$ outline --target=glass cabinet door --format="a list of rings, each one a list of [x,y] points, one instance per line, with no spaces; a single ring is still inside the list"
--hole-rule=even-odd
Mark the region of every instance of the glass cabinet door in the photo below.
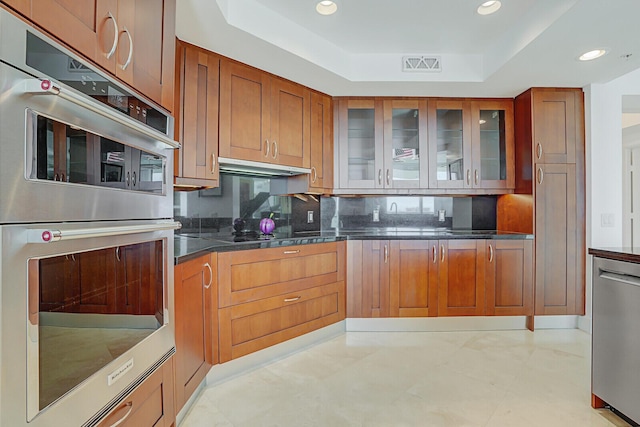
[[[384,188],[419,188],[428,186],[427,160],[426,113],[426,101],[408,100],[386,100],[384,106]]]
[[[339,100],[339,107],[339,144],[338,161],[340,166],[339,179],[341,188],[381,188],[383,184],[382,157],[381,153],[382,141],[382,108],[381,101],[369,100]]]
[[[512,188],[514,184],[513,170],[514,166],[513,133],[513,105],[511,101],[473,101],[471,110],[473,129],[473,187],[484,188]]]
[[[430,186],[436,188],[463,188],[472,186],[471,175],[471,144],[469,106],[468,102],[462,101],[432,100],[429,105],[430,163]]]

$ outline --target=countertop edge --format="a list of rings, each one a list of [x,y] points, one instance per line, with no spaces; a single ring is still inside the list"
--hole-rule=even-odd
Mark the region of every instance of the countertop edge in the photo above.
[[[300,245],[351,240],[355,241],[362,240],[452,240],[471,239],[476,240],[480,239],[489,240],[532,240],[535,236],[531,234],[503,234],[503,235],[475,233],[473,234],[445,235],[432,235],[410,234],[404,235],[382,234],[367,234],[306,237],[279,239],[234,243],[220,243],[205,239],[193,238],[188,239],[195,244],[201,244],[191,250],[175,250],[174,264],[177,265],[213,252],[224,252]]]
[[[621,261],[636,263],[640,263],[640,248],[638,253],[632,253],[633,248],[589,248],[587,253],[596,257],[614,260]]]

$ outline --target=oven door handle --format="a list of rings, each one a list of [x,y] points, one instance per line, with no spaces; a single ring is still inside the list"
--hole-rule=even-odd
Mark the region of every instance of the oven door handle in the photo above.
[[[107,227],[100,227],[81,229],[66,229],[62,231],[53,229],[29,229],[27,239],[28,243],[47,243],[70,240],[99,237],[121,235],[167,230],[175,230],[181,228],[181,223],[176,221],[165,221],[151,224]]]
[[[131,118],[117,113],[110,108],[91,101],[80,95],[72,91],[57,85],[52,80],[28,79],[24,79],[24,92],[34,94],[45,94],[56,95],[77,105],[90,110],[129,128],[141,133],[148,137],[155,139],[173,148],[180,148],[181,144],[166,135],[154,130]]]

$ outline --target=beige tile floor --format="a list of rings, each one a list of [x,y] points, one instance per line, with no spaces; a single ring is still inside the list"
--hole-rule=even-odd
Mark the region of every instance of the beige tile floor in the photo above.
[[[457,332],[396,332],[376,333],[350,332],[222,383],[205,388],[183,420],[180,427],[337,426],[487,426],[550,427],[627,426],[608,411],[595,411],[590,406],[590,336],[579,330],[539,330],[533,333],[525,331]]]

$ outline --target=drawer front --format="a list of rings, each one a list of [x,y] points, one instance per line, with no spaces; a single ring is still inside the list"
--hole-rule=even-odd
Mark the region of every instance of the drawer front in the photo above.
[[[284,341],[345,319],[345,281],[341,281],[297,292],[224,308],[219,310],[220,332],[220,361],[225,362]]]
[[[287,247],[220,253],[218,257],[219,306],[224,307],[249,302],[345,280],[345,257],[344,242],[335,242]]]
[[[174,391],[173,374],[173,359],[169,359],[127,397],[105,418],[100,422],[99,427],[118,425],[124,427],[144,426],[167,427],[171,426],[175,420],[175,414],[173,402]]]

